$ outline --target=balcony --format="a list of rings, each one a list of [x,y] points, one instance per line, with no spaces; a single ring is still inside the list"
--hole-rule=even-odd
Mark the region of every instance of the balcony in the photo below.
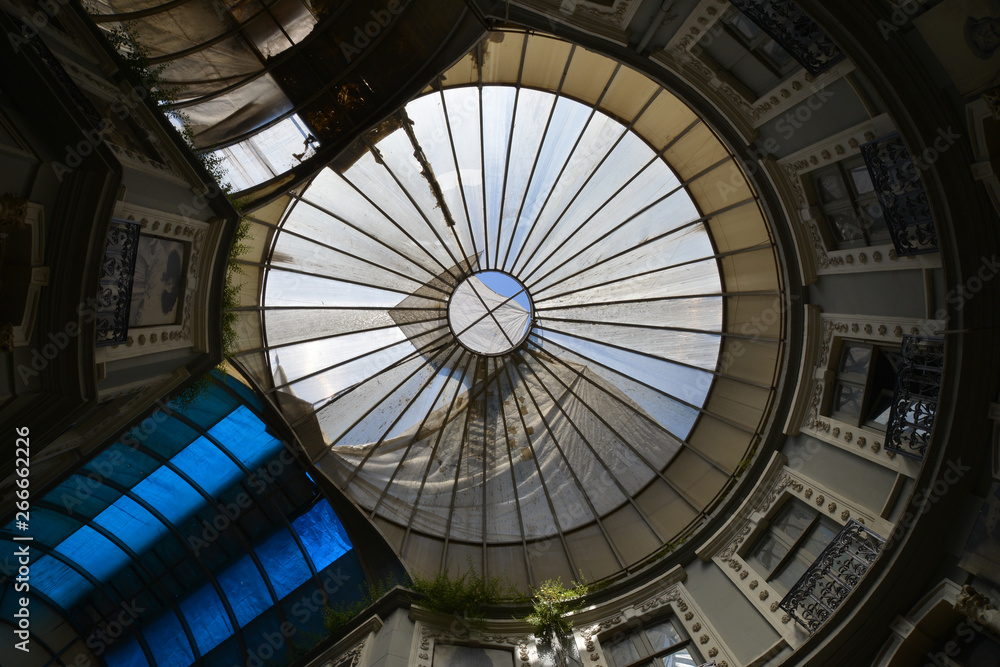
[[[860,149],[866,164],[897,254],[901,256],[912,255],[938,251],[938,241],[928,199],[919,174],[920,170],[927,167],[913,157],[897,133],[863,145]]]
[[[139,223],[130,220],[114,219],[109,226],[107,245],[101,267],[100,284],[97,301],[96,332],[96,344],[100,346],[124,343],[127,338],[131,297],[141,227]]]
[[[912,336],[903,336],[900,361],[886,433],[885,448],[911,458],[922,459],[930,440],[936,414],[944,363],[944,339]]]
[[[837,609],[861,580],[884,546],[884,539],[858,521],[851,519],[782,600],[778,606],[785,611],[799,624],[810,632],[817,630]]]
[[[816,76],[826,71],[844,59],[845,55],[817,24],[792,0],[730,0],[744,15],[756,24],[812,75]]]

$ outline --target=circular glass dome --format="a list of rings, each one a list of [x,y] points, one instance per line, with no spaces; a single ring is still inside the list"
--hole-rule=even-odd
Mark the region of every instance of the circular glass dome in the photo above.
[[[475,354],[496,355],[509,353],[522,344],[527,337],[531,326],[532,308],[529,295],[523,285],[510,275],[499,271],[490,270],[473,274],[464,279],[453,292],[448,304],[448,321],[452,332],[464,347]]]
[[[647,77],[604,57],[539,34],[498,33],[443,75],[441,87],[426,92],[369,132],[293,196],[273,239],[263,288],[261,364],[272,394],[313,458],[314,465],[365,512],[412,571],[433,573],[444,567],[503,573],[524,588],[555,577],[597,579],[632,567],[691,534],[731,487],[765,429],[783,349],[783,316],[763,330],[751,318],[769,308],[784,312],[774,244],[754,194],[730,152],[685,104]]]

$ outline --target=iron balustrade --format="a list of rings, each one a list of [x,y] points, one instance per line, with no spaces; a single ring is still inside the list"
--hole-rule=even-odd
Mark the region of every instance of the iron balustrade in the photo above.
[[[845,55],[819,26],[792,0],[730,0],[746,17],[752,21],[785,50],[811,74],[815,76],[826,71],[844,59]]]
[[[141,227],[140,223],[128,220],[113,219],[109,228],[105,253],[101,268],[100,286],[97,301],[96,328],[96,342],[98,346],[113,345],[125,342],[127,337],[134,274]]]
[[[938,241],[928,198],[921,181],[919,172],[922,167],[905,146],[900,136],[896,133],[862,145],[861,150],[890,235],[897,254],[901,256],[919,254],[938,251]]]
[[[810,632],[817,630],[839,607],[863,577],[882,549],[886,540],[861,523],[852,518],[779,603],[779,607]]]
[[[885,445],[886,449],[914,458],[922,459],[930,440],[939,398],[944,359],[944,341],[940,338],[920,337],[907,335],[903,337],[900,361],[887,428]]]

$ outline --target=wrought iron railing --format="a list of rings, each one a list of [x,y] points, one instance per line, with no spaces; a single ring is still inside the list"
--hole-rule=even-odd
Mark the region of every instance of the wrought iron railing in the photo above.
[[[86,119],[89,125],[102,131],[104,127],[101,116],[97,111],[90,100],[85,96],[72,78],[66,71],[60,61],[52,52],[40,37],[39,32],[22,20],[20,24],[22,35],[33,35],[28,41],[35,50],[40,58],[44,61],[54,76],[63,87],[66,96],[73,100]]]
[[[885,449],[915,458],[922,459],[930,440],[937,409],[944,362],[944,341],[940,338],[919,337],[907,335],[903,337],[901,355],[887,428]]]
[[[782,600],[779,606],[797,622],[811,632],[816,630],[842,603],[863,577],[880,552],[884,544],[884,539],[860,522],[851,519]]]
[[[938,251],[938,242],[929,202],[920,177],[920,163],[915,160],[897,133],[863,145],[861,150],[882,209],[884,218],[897,253],[902,256]]]
[[[792,0],[729,0],[732,4],[757,25],[814,76],[822,73],[844,59],[845,55],[818,25]]]
[[[109,229],[105,254],[101,268],[100,286],[97,300],[96,333],[96,342],[98,346],[119,344],[127,340],[130,306],[136,259],[138,248],[141,225],[133,220],[112,219]]]

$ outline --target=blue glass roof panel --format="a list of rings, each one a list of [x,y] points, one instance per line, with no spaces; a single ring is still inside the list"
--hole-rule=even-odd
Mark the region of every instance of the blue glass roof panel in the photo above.
[[[195,591],[181,602],[179,606],[186,618],[194,636],[199,650],[203,655],[224,641],[233,634],[233,629],[225,608],[214,587],[206,584]]]
[[[174,465],[186,474],[209,494],[216,495],[236,482],[244,476],[242,472],[231,459],[214,444],[206,438],[200,437],[170,460]]]
[[[81,597],[92,589],[91,583],[76,571],[52,556],[44,555],[32,565],[31,572],[32,584],[42,593],[47,596],[62,608],[67,609],[71,608]]]
[[[255,549],[259,559],[269,577],[279,599],[283,598],[308,579],[312,575],[301,551],[290,533],[286,530],[278,530]]]
[[[300,516],[293,522],[293,526],[300,538],[316,569],[322,570],[352,548],[352,544],[344,528],[328,502],[320,501],[310,511]]]
[[[107,529],[122,540],[133,551],[140,554],[171,532],[162,522],[140,505],[130,498],[124,496],[94,519],[95,523]]]
[[[131,639],[120,646],[116,646],[108,653],[104,656],[109,667],[149,667],[149,663],[144,653],[137,640]]]
[[[143,633],[152,653],[157,667],[186,667],[194,661],[194,655],[190,644],[177,617],[173,612],[168,610],[143,629]]]
[[[253,469],[281,448],[281,442],[266,431],[265,425],[248,407],[240,406],[219,423],[209,430],[209,434],[225,447],[249,469]]]
[[[216,576],[232,607],[240,625],[244,626],[266,609],[272,605],[272,600],[263,579],[249,555],[245,555]]]
[[[207,504],[204,498],[183,479],[169,468],[161,467],[133,489],[134,494],[143,499],[165,516],[168,520],[176,526],[181,524],[201,507]]]
[[[118,570],[130,562],[129,556],[112,542],[89,526],[84,526],[65,540],[55,548],[57,552],[67,557],[100,581],[105,582],[109,581]]]

